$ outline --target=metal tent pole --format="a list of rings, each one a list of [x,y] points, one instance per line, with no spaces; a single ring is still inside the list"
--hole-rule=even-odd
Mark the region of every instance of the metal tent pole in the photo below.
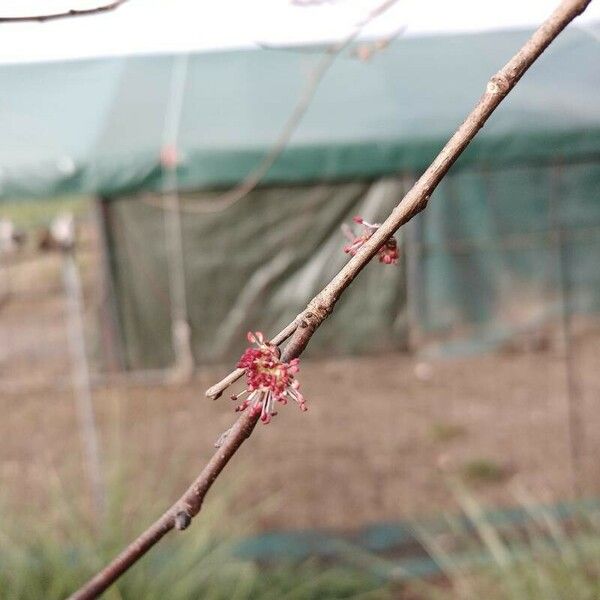
[[[556,262],[560,303],[561,322],[560,321],[564,371],[567,420],[567,429],[573,493],[576,497],[581,496],[582,470],[582,453],[584,441],[581,414],[581,401],[580,392],[575,372],[574,353],[572,335],[572,311],[571,302],[572,298],[570,281],[568,252],[565,246],[565,231],[558,210],[557,200],[560,200],[562,173],[562,163],[558,162],[553,169],[553,175],[552,188],[550,192],[550,214],[551,224],[556,242]]]

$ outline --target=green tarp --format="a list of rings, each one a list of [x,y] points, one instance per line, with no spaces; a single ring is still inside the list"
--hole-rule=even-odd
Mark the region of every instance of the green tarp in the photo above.
[[[288,147],[266,176],[265,182],[280,183],[368,178],[424,168],[481,95],[490,76],[497,71],[528,37],[529,30],[400,39],[365,63],[348,51],[338,58],[324,79]],[[159,156],[175,58],[163,55],[0,66],[0,168],[0,198],[59,195],[65,192],[110,195],[160,188]],[[178,135],[184,159],[180,169],[180,184],[187,190],[233,184],[247,175],[273,146],[326,49],[303,47],[203,53],[191,56]],[[494,165],[554,157],[557,151],[576,158],[600,153],[600,46],[596,30],[567,29],[531,69],[467,151],[461,164],[484,161]]]
[[[473,165],[450,174],[434,193],[426,211],[409,223],[400,239],[403,255],[399,265],[390,267],[373,261],[347,291],[326,325],[312,341],[309,352],[314,355],[374,352],[406,348],[410,332],[421,345],[431,341],[454,341],[444,352],[475,352],[520,334],[545,329],[564,312],[590,313],[600,311],[600,162],[571,162],[558,158],[551,162],[500,167]],[[245,332],[253,328],[273,333],[292,319],[347,260],[340,225],[357,213],[374,220],[384,218],[402,195],[403,184],[391,177],[380,181],[263,188],[225,211],[204,215],[183,213],[185,269],[193,352],[199,364],[232,359],[245,345]],[[125,199],[109,203],[113,266],[127,365],[132,368],[168,366],[173,363],[164,216],[161,210],[141,200]],[[197,206],[206,193],[184,198],[183,206]],[[407,275],[407,262],[417,266]]]
[[[203,215],[183,213],[183,233],[184,263],[193,353],[199,364],[230,359],[246,345],[245,333],[251,329],[271,333],[287,324],[331,278],[347,260],[340,225],[358,213],[375,220],[386,215],[401,196],[402,185],[394,179],[371,183],[365,182],[259,189],[226,211]],[[124,199],[110,203],[109,218],[113,268],[127,365],[131,368],[163,367],[173,363],[169,288],[163,211],[139,200]],[[385,266],[375,262],[369,266],[344,297],[326,327],[311,346],[313,352],[349,353],[388,350],[406,345],[405,281],[402,266]],[[194,194],[195,202],[202,198],[202,194]]]
[[[496,344],[516,334],[548,328],[551,322],[560,322],[563,313],[591,313],[600,311],[600,161],[571,163],[558,157],[551,163],[492,168],[482,167],[464,169],[447,178],[434,194],[426,212],[418,216],[414,225],[418,242],[420,276],[416,284],[417,309],[416,322],[424,334],[444,339],[476,339],[473,349],[481,348],[481,343]]]
[[[388,268],[373,262],[344,296],[332,317],[310,346],[312,354],[379,351],[406,346],[409,320],[422,338],[441,337],[496,339],[515,330],[559,315],[567,292],[568,310],[598,310],[600,289],[598,229],[600,225],[600,46],[597,29],[569,28],[556,40],[497,111],[431,199],[428,211],[407,228],[401,265]],[[530,31],[399,39],[365,63],[357,59],[351,49],[336,59],[286,148],[256,190],[230,208],[202,214],[183,212],[184,268],[193,352],[198,363],[230,359],[241,350],[247,329],[274,331],[289,321],[347,260],[339,227],[357,213],[374,220],[383,218],[402,195],[401,182],[420,174],[481,95],[487,81],[523,43]],[[69,192],[101,195],[106,201],[107,237],[117,319],[125,363],[131,368],[163,367],[174,363],[164,212],[156,206],[165,182],[158,163],[176,56],[149,56],[0,67],[0,133],[0,199],[54,195]],[[303,47],[198,54],[190,57],[178,135],[182,161],[178,168],[179,185],[190,192],[183,204],[200,200],[210,208],[213,197],[244,179],[272,149],[326,49]]]

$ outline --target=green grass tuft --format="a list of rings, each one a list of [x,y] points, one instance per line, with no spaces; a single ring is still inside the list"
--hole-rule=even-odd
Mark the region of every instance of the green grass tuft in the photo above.
[[[72,197],[66,197],[47,199],[37,199],[3,202],[0,205],[0,218],[7,218],[13,221],[17,227],[28,229],[43,225],[47,225],[51,222],[53,218],[62,213],[68,212],[78,216],[83,214],[90,208],[90,203],[89,198],[74,196]]]
[[[469,461],[463,465],[460,470],[461,477],[468,483],[495,483],[503,480],[506,476],[506,471],[504,467],[493,460],[484,458],[480,458]]]
[[[384,600],[390,598],[389,591],[380,579],[360,569],[348,566],[327,566],[314,562],[287,565],[267,566],[236,558],[234,550],[239,540],[252,531],[252,520],[256,515],[235,515],[226,496],[212,495],[197,518],[186,532],[172,532],[125,574],[103,597],[109,600],[192,600],[203,598],[214,600],[289,599],[308,600],[324,598],[366,598]],[[123,476],[119,483],[109,486],[108,513],[102,526],[92,524],[72,502],[66,490],[59,491],[46,514],[19,514],[0,505],[0,597],[4,600],[57,600],[65,598],[110,560],[136,535],[161,513],[165,506],[158,506],[140,490],[127,490]],[[122,514],[127,496],[133,497],[137,493],[140,500],[134,514]]]

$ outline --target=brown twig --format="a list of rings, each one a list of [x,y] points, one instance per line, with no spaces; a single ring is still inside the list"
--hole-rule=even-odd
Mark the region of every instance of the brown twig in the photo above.
[[[527,70],[558,35],[575,17],[583,12],[591,0],[564,0],[552,14],[537,30],[513,58],[488,82],[485,92],[473,110],[428,168],[379,228],[332,280],[308,305],[306,310],[295,320],[298,324],[282,355],[283,360],[289,360],[300,355],[317,329],[333,309],[340,296],[386,241],[401,226],[426,207],[430,195],[462,152],[483,126],[489,117]],[[228,462],[249,436],[259,417],[246,410],[239,418],[228,433],[222,445],[184,495],[147,530],[108,565],[72,596],[72,600],[94,599],[106,589],[122,574],[139,559],[171,529],[185,529],[200,509],[205,495]]]
[[[205,496],[216,479],[229,461],[252,432],[261,415],[245,410],[223,438],[222,444],[195,480],[177,502],[170,507],[162,516],[125,549],[107,566],[70,597],[70,600],[85,600],[98,597],[105,590],[122,574],[138,560],[166,534],[173,529],[185,530],[200,510]],[[309,328],[303,328],[304,335],[298,336],[287,345],[282,355],[282,361],[288,361],[300,355],[313,333]]]
[[[56,13],[18,16],[0,16],[0,23],[36,22],[44,22],[74,17],[92,15],[104,12],[109,12],[114,10],[124,4],[128,0],[114,0],[112,2],[91,8],[81,9],[70,9],[66,11]]]

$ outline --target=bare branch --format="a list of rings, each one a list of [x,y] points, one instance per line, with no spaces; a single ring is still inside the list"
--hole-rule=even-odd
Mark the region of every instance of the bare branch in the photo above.
[[[228,432],[219,448],[195,480],[177,502],[172,505],[162,516],[126,548],[107,566],[71,596],[69,600],[88,600],[97,597],[104,591],[172,529],[185,530],[200,510],[205,496],[221,472],[246,439],[251,435],[260,415],[248,410],[243,412]],[[310,336],[289,343],[282,355],[282,361],[289,361],[301,353]]]
[[[44,22],[80,16],[86,16],[115,10],[128,0],[115,0],[106,4],[90,8],[80,9],[71,9],[61,12],[45,14],[17,16],[0,16],[0,23],[39,22]]]
[[[306,87],[302,91],[294,109],[288,118],[276,141],[257,167],[238,185],[229,190],[219,194],[215,197],[201,201],[183,203],[178,209],[184,212],[205,214],[222,211],[234,205],[244,198],[258,186],[287,147],[290,140],[310,106],[322,80],[339,55],[350,45],[354,42],[366,26],[393,6],[399,0],[385,0],[362,19],[353,29],[350,34],[327,50],[310,74]],[[148,204],[168,211],[169,207],[159,199],[145,197],[143,201]],[[400,35],[404,28],[400,28],[394,33],[394,37]]]
[[[519,51],[488,83],[485,91],[478,103],[422,176],[409,191],[379,228],[363,245],[357,253],[320,293],[309,303],[307,309],[293,322],[298,324],[282,355],[282,360],[288,361],[300,355],[319,326],[332,311],[339,297],[387,240],[401,226],[425,208],[431,194],[450,168],[497,107],[546,48],[575,17],[583,12],[591,0],[564,0],[552,14],[536,31]],[[72,596],[71,600],[81,600],[95,598],[106,589],[123,573],[138,560],[172,528],[185,529],[200,510],[204,497],[224,467],[253,431],[259,416],[247,410],[239,418],[207,465],[187,491],[168,511],[115,559]]]

